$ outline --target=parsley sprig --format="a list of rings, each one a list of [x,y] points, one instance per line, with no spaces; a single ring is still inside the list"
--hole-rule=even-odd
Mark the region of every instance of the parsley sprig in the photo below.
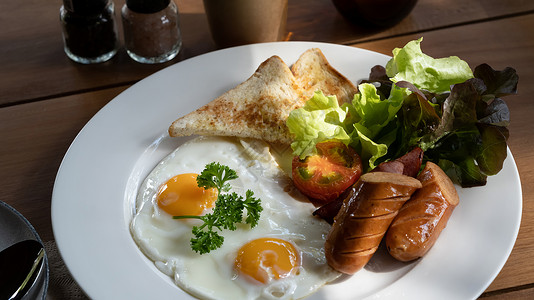
[[[212,213],[201,216],[174,216],[173,219],[184,219],[188,218],[199,219],[204,222],[202,225],[193,227],[192,232],[194,236],[191,240],[191,246],[194,251],[200,254],[204,254],[221,247],[225,238],[215,231],[215,229],[222,231],[225,229],[233,231],[237,229],[236,223],[243,223],[243,210],[247,209],[247,216],[244,221],[253,228],[257,225],[259,220],[262,209],[260,199],[254,197],[254,193],[250,190],[246,190],[245,197],[241,196],[234,192],[230,193],[225,193],[230,191],[231,187],[228,181],[233,180],[238,178],[236,172],[228,167],[217,162],[213,162],[205,166],[205,168],[197,178],[197,185],[206,189],[213,188],[217,188],[218,192],[218,196]]]

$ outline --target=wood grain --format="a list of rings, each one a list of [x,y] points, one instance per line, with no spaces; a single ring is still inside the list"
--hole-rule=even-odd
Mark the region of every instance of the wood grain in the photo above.
[[[72,141],[82,128],[96,112],[127,87],[121,87],[49,100],[7,107],[0,109],[0,156],[0,177],[2,181],[2,200],[12,206],[27,218],[34,226],[43,240],[47,241],[53,239],[50,210],[51,198],[54,180],[62,159]]]
[[[198,55],[215,49],[214,45],[210,38],[206,20],[204,14],[194,13],[181,15],[181,22],[184,44],[182,51],[176,59],[166,63],[154,65],[140,64],[130,59],[123,48],[110,61],[100,64],[84,65],[73,62],[64,54],[59,14],[61,1],[28,0],[23,2],[2,1],[0,5],[0,25],[3,29],[0,33],[0,79],[0,91],[0,106],[65,95],[133,83],[159,70],[186,58]],[[123,39],[121,21],[119,12],[124,0],[116,1],[116,17],[119,29],[121,44]],[[22,20],[32,20],[32,22],[22,22]]]
[[[519,14],[534,10],[534,2],[526,0],[508,1],[494,0],[460,1],[419,0],[410,15],[398,24],[390,28],[382,29],[371,29],[358,26],[352,24],[339,15],[331,1],[317,1],[308,1],[307,6],[297,1],[290,1],[289,14],[294,13],[291,17],[294,21],[288,24],[288,31],[294,31],[294,40],[312,40],[347,44],[362,41],[376,40],[416,32],[422,32],[440,28],[455,26],[461,24],[477,22],[490,19]]]
[[[60,0],[28,0],[24,1],[1,1],[0,6],[0,71],[0,106],[43,99],[127,84],[131,84],[171,64],[216,49],[210,35],[201,0],[176,0],[180,11],[180,23],[183,36],[183,49],[177,58],[170,62],[158,65],[145,65],[134,62],[127,55],[123,49],[111,60],[102,64],[86,66],[72,62],[64,55],[59,16]],[[344,19],[336,10],[330,0],[290,0],[289,5],[287,30],[293,33],[291,40],[332,42],[346,44],[360,40],[373,40],[415,32],[420,32],[470,22],[474,22],[534,10],[534,2],[525,0],[510,0],[506,1],[488,0],[467,1],[461,0],[420,0],[410,16],[394,27],[378,31],[355,26]],[[116,0],[116,16],[121,34],[120,10],[125,0]]]
[[[517,288],[510,289],[494,292],[484,293],[486,294],[481,295],[480,300],[507,300],[511,299],[518,300],[529,300],[534,299],[534,288],[530,285],[526,287],[522,286]]]

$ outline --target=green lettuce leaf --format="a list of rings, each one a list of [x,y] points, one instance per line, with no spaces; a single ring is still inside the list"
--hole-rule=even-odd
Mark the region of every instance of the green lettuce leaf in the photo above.
[[[382,99],[374,85],[367,83],[363,83],[358,86],[359,93],[355,95],[352,104],[352,108],[347,108],[348,111],[357,115],[351,119],[359,121],[352,123],[353,128],[348,128],[347,131],[352,133],[350,145],[359,152],[365,169],[373,169],[379,159],[387,154],[389,145],[394,142],[396,130],[396,126],[387,126],[396,123],[396,115],[401,107],[406,96],[410,93],[407,89],[398,87],[394,84],[387,99]],[[347,103],[344,107],[350,106]],[[388,128],[388,130],[383,129]]]
[[[449,91],[451,85],[463,82],[468,79],[473,78],[473,74],[468,64],[464,61],[455,56],[444,58],[435,59],[425,54],[421,51],[420,44],[423,38],[409,42],[402,48],[395,48],[393,51],[393,58],[386,64],[386,72],[392,82],[407,81],[413,84],[420,89],[427,90],[431,92],[438,93]]]
[[[345,131],[342,124],[346,116],[346,112],[340,108],[336,96],[325,96],[321,91],[317,91],[306,103],[303,107],[292,111],[289,116],[286,122],[290,132],[295,135],[294,141],[291,146],[295,154],[302,158],[315,153],[316,151],[315,145],[320,142],[331,139],[337,139],[348,145],[350,138]]]
[[[352,146],[360,155],[365,169],[375,168],[377,160],[386,155],[389,145],[395,141],[396,135],[396,115],[409,91],[405,89],[394,86],[389,94],[389,98],[383,100],[373,84],[360,84],[359,93],[355,95],[352,103],[346,103],[340,107],[335,96],[325,96],[321,91],[317,91],[312,98],[308,100],[304,106],[291,112],[286,123],[290,131],[294,136],[294,141],[291,146],[295,155],[303,158],[316,152],[315,145],[320,142],[331,139],[337,139],[348,145]]]
[[[356,141],[358,150],[365,170],[370,170],[374,168],[378,165],[377,160],[386,155],[388,149],[388,145],[383,143],[377,143],[372,140],[362,133],[356,128],[355,134],[351,136],[354,141]]]
[[[378,94],[375,86],[371,84],[360,84],[358,87],[359,93],[355,95],[352,104],[360,119],[357,123],[361,130],[365,130],[365,135],[372,139],[378,135],[382,129],[394,119],[397,112],[401,107],[405,96],[407,95],[407,91],[396,86],[393,86],[388,99],[382,100]]]

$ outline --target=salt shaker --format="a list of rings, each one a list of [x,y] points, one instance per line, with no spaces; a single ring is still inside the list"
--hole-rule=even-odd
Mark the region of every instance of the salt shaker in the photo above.
[[[179,27],[179,18],[177,6],[172,0],[126,0],[126,4],[122,8],[122,19],[124,32],[125,46],[127,52],[131,58],[138,62],[152,64],[165,62],[174,58],[180,51],[182,44],[181,33]]]
[[[117,52],[119,47],[117,29],[114,14],[114,3],[110,0],[63,0],[63,4],[60,9],[60,19],[62,27],[64,46],[64,50],[68,57],[76,62],[84,64],[100,63],[111,59]]]

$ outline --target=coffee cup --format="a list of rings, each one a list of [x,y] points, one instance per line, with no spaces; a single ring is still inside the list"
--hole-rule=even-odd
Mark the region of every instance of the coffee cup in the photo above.
[[[212,38],[219,47],[227,47],[247,44],[278,41],[283,40],[286,36],[286,30],[287,10],[288,0],[203,0],[206,14],[210,28]]]

